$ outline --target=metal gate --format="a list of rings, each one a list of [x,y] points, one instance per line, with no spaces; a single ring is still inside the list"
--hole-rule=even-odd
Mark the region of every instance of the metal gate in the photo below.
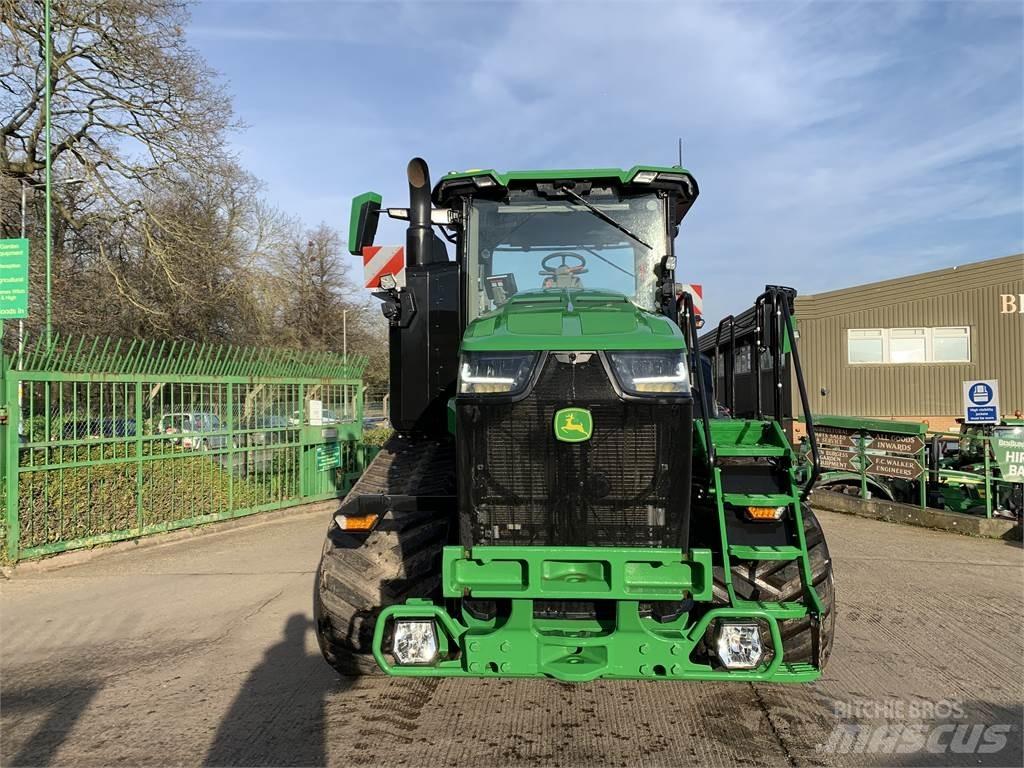
[[[325,499],[342,496],[361,473],[367,459],[362,443],[364,358],[317,352],[257,349],[178,342],[122,341],[57,337],[47,348],[42,341],[26,351],[21,370],[2,362],[3,409],[0,413],[0,465],[4,480],[6,560],[13,561]]]

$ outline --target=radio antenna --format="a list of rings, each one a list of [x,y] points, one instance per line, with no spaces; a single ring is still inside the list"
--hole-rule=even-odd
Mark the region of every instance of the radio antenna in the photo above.
[[[683,141],[680,136],[678,139],[678,167],[683,168]]]

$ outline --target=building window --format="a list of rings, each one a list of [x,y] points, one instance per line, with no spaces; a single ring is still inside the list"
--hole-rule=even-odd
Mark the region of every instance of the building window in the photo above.
[[[911,328],[909,329],[890,329],[889,334],[889,362],[898,364],[903,363],[923,363],[928,361],[927,348],[926,329],[920,328]]]
[[[970,362],[970,327],[940,327],[933,328],[851,329],[847,330],[848,360],[849,364],[876,364],[881,363],[898,364],[943,363]]]
[[[849,329],[848,334],[848,360],[850,364],[867,363],[880,363],[884,361],[884,341],[882,329]]]
[[[937,362],[970,362],[970,329],[966,327],[951,327],[949,328],[933,328],[933,360]]]

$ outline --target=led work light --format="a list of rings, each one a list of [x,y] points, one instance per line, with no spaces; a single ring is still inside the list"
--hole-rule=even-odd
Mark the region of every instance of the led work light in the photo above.
[[[438,652],[438,645],[436,632],[433,621],[421,620],[398,620],[395,624],[392,652],[397,663],[404,665],[429,664],[436,659]]]
[[[721,622],[716,633],[716,646],[718,658],[727,669],[752,669],[757,667],[764,655],[764,650],[761,637],[759,624],[747,622],[743,623]]]

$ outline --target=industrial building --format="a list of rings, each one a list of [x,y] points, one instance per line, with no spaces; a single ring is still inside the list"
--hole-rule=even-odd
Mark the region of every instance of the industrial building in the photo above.
[[[1001,411],[1006,415],[1024,407],[1024,253],[796,298],[795,304],[799,330],[799,350],[812,413],[927,421],[932,429],[955,428],[955,419],[962,415],[962,381],[981,379],[998,379]],[[736,396],[742,411],[750,410],[752,386],[744,386],[744,378],[751,378],[751,354],[737,337]],[[797,388],[787,375],[784,384],[795,415],[800,413]],[[702,335],[700,347],[705,354],[713,354],[714,332]],[[718,391],[728,386],[723,375],[728,365],[718,366]],[[737,325],[747,325],[739,315]],[[770,363],[763,359],[762,370]]]

